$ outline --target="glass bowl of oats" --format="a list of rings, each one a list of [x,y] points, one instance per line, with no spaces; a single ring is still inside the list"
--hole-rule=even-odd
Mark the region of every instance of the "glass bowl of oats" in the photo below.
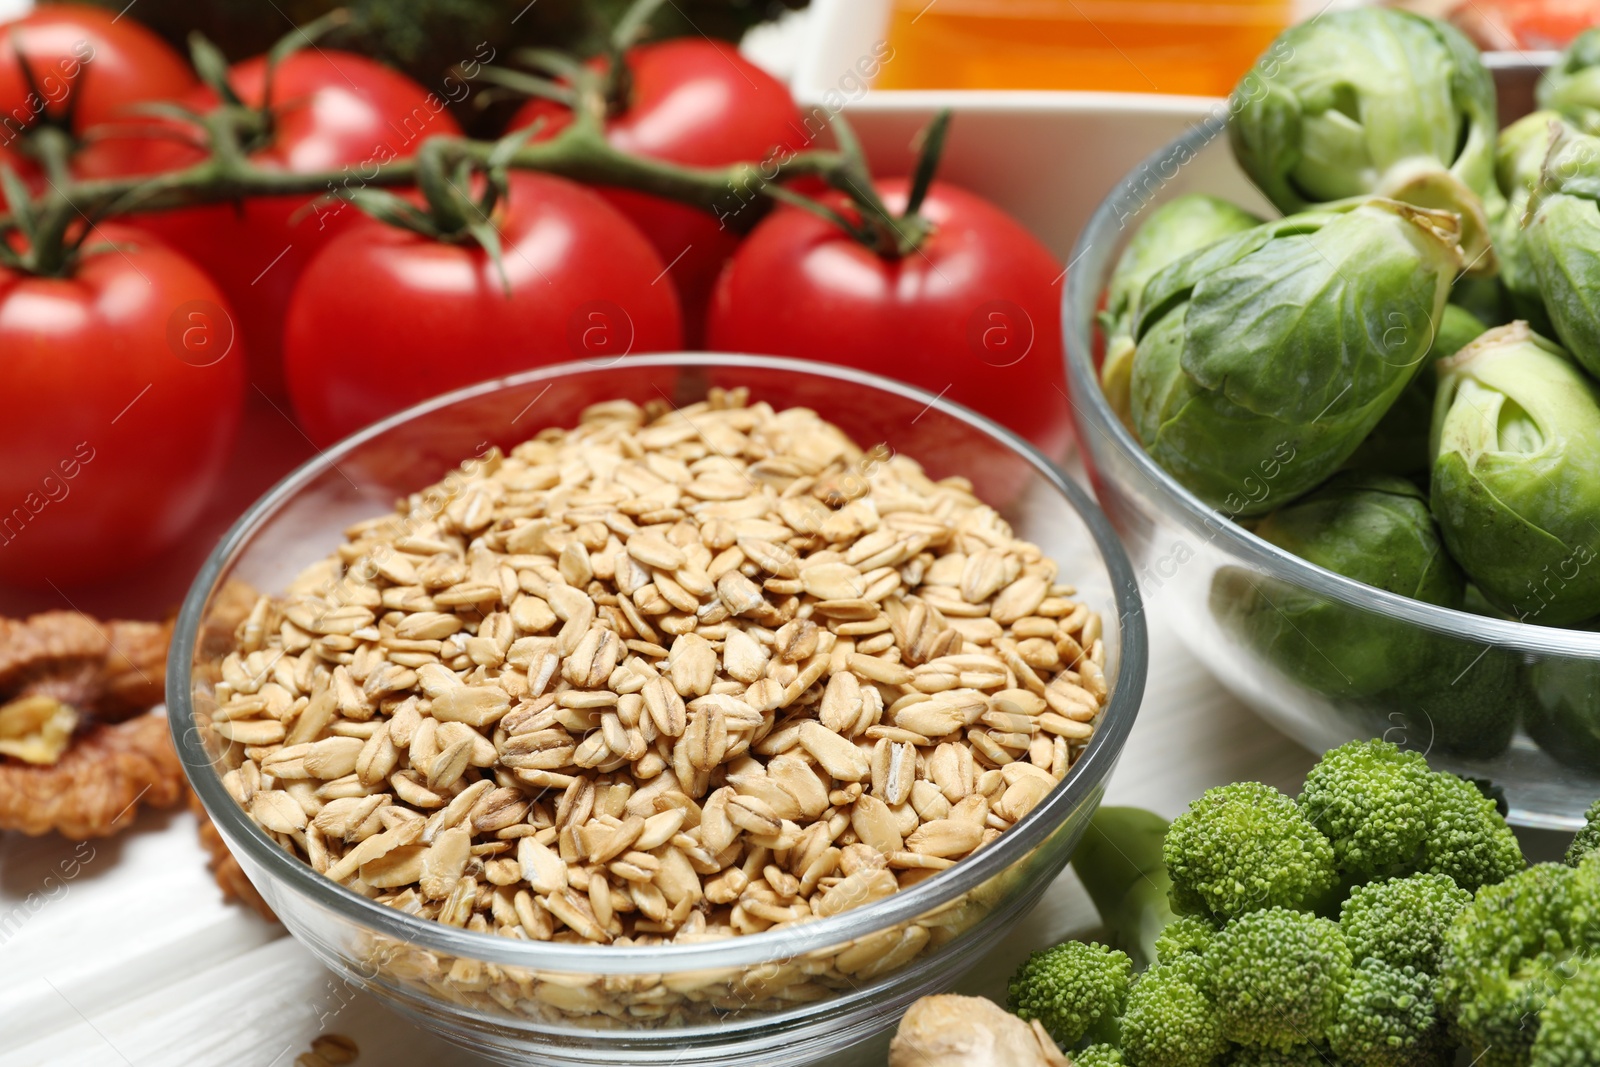
[[[915,997],[945,988],[1030,909],[1066,863],[1130,731],[1144,686],[1146,639],[1134,574],[1106,520],[1083,492],[1016,436],[964,408],[913,388],[847,369],[772,358],[692,354],[556,366],[450,393],[356,434],[290,475],[244,516],[206,562],[177,621],[168,685],[172,731],[196,792],[247,876],[284,925],[351,987],[369,991],[423,1027],[507,1064],[813,1063],[889,1027]]]

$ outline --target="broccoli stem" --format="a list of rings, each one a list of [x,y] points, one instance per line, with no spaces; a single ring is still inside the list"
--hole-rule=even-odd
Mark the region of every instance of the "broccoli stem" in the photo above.
[[[1137,969],[1144,969],[1156,960],[1155,939],[1175,917],[1169,898],[1171,883],[1162,858],[1162,849],[1169,822],[1158,815],[1138,808],[1101,806],[1093,817],[1072,858],[1071,865],[1085,887],[1115,945],[1130,955]]]

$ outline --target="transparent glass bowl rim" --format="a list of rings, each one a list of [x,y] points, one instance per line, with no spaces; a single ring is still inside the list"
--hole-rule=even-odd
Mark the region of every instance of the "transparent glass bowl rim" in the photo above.
[[[1077,412],[1080,434],[1093,432],[1110,442],[1119,457],[1141,474],[1163,512],[1203,539],[1214,539],[1227,553],[1254,564],[1270,574],[1328,598],[1462,639],[1529,653],[1600,658],[1600,634],[1488,617],[1430,604],[1369,586],[1315,565],[1254,535],[1199,499],[1152,460],[1112,410],[1105,397],[1094,364],[1094,315],[1105,280],[1091,270],[1071,270],[1063,298],[1066,358],[1072,405]],[[1080,263],[1095,246],[1112,247],[1119,243],[1119,220],[1150,205],[1141,195],[1143,175],[1168,175],[1220,140],[1226,145],[1224,120],[1213,116],[1150,155],[1103,200],[1078,239],[1069,263]]]
[[[1126,741],[1143,695],[1149,653],[1142,608],[1132,567],[1111,525],[1090,497],[1025,440],[974,411],[914,387],[862,371],[793,359],[734,354],[674,353],[633,356],[610,368],[569,362],[492,380],[435,397],[362,430],[308,460],[273,487],[239,519],[209,555],[186,596],[175,627],[167,671],[169,718],[174,742],[193,787],[232,847],[243,850],[253,865],[351,923],[438,953],[540,970],[588,974],[664,973],[757,965],[833,947],[919,917],[980,886],[1031,852],[1103,784]],[[430,412],[508,388],[610,369],[617,366],[770,370],[830,378],[843,385],[886,392],[935,409],[997,440],[1032,466],[1084,520],[1108,575],[1118,617],[1120,657],[1101,725],[1064,785],[988,848],[920,884],[877,902],[792,928],[699,944],[627,947],[523,941],[451,927],[378,904],[326,878],[270,840],[227,793],[194,725],[191,672],[202,616],[217,581],[230,560],[263,521],[308,484],[366,442]]]

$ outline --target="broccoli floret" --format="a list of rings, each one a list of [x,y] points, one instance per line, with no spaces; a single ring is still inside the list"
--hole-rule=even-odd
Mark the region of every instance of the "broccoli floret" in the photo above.
[[[1501,880],[1525,866],[1517,841],[1493,802],[1478,785],[1454,775],[1430,771],[1423,757],[1382,740],[1349,743],[1329,752],[1309,774],[1299,802],[1307,817],[1331,840],[1340,872],[1355,883],[1425,871],[1448,875],[1469,892]]]
[[[1583,857],[1600,851],[1600,799],[1586,813],[1586,824],[1577,834],[1564,859],[1569,866],[1576,867]]]
[[[1209,993],[1221,1016],[1225,1035],[1236,1042],[1285,1050],[1323,1040],[1335,1019],[1352,971],[1352,956],[1337,925],[1330,920],[1281,907],[1242,916],[1220,932],[1205,957],[1210,977]]]
[[[1068,941],[1054,947],[1033,953],[1009,981],[1007,1008],[1025,1021],[1038,1019],[1061,1046],[1071,1048],[1085,1040],[1107,1041],[1115,1038],[1117,1017],[1123,1013],[1132,976],[1132,962],[1126,954],[1095,943]]]
[[[1412,871],[1429,833],[1429,815],[1434,806],[1431,772],[1425,759],[1418,753],[1402,750],[1392,743],[1378,740],[1352,742],[1329,751],[1308,775],[1298,803],[1308,819],[1331,841],[1338,869],[1348,877],[1360,882]]]
[[[1421,870],[1448,875],[1463,889],[1474,892],[1481,886],[1497,884],[1527,866],[1516,838],[1492,802],[1473,783],[1449,774],[1433,774],[1435,800]]]
[[[1169,964],[1178,961],[1181,957],[1204,954],[1214,940],[1218,931],[1216,924],[1201,916],[1188,915],[1178,917],[1168,924],[1155,941],[1156,961]]]
[[[1356,887],[1341,908],[1340,926],[1355,961],[1376,957],[1397,968],[1411,967],[1430,975],[1436,973],[1440,948],[1446,931],[1459,913],[1472,902],[1472,894],[1458,887],[1452,879],[1442,874],[1421,874]]]
[[[1173,884],[1173,905],[1179,913],[1208,915],[1223,921],[1271,907],[1311,911],[1326,904],[1337,883],[1332,846],[1307,819],[1293,800],[1267,784],[1246,782],[1209,789],[1172,823],[1164,842],[1163,857]]]
[[[1589,859],[1576,868],[1542,863],[1480,890],[1447,930],[1440,958],[1437,999],[1456,1039],[1467,1047],[1473,1061],[1483,1067],[1525,1067],[1540,1026],[1541,1013],[1582,962],[1600,952],[1600,860]]]
[[[1329,1036],[1329,1044],[1341,1067],[1424,1067],[1443,1063],[1447,1047],[1434,1000],[1433,978],[1409,966],[1396,967],[1378,958],[1369,958],[1357,966]]]
[[[1071,1058],[1074,1067],[1125,1067],[1126,1062],[1120,1050],[1110,1044],[1095,1044],[1073,1053]]]
[[[1202,916],[1181,916],[1169,924],[1155,941],[1154,948],[1156,959],[1170,971],[1180,974],[1191,983],[1203,989],[1207,981],[1204,958],[1218,931],[1215,924]]]
[[[1227,1047],[1217,1009],[1205,993],[1191,981],[1186,968],[1158,963],[1136,978],[1120,1026],[1120,1045],[1129,1062],[1140,1067],[1209,1067]]]
[[[1595,1067],[1600,1064],[1600,960],[1591,959],[1553,996],[1542,1012],[1538,1035],[1531,1048],[1530,1067]]]

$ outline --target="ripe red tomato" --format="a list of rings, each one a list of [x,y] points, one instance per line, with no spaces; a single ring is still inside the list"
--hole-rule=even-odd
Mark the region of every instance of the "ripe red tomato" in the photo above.
[[[825,219],[801,209],[781,205],[752,231],[719,278],[708,319],[708,342],[713,350],[785,355],[847,365],[905,381],[964,404],[1015,430],[1053,458],[1064,452],[1071,438],[1060,329],[1061,266],[1046,248],[1011,217],[983,199],[949,184],[934,182],[919,211],[935,228],[919,249],[899,259],[880,256]],[[877,183],[891,211],[903,210],[909,187],[905,178]],[[845,196],[831,192],[820,198],[850,218],[857,215]]]
[[[634,85],[624,108],[606,122],[607,139],[620,150],[689,166],[716,167],[743,161],[765,163],[777,148],[799,150],[810,140],[788,88],[724,43],[685,38],[638,46],[625,54]],[[718,272],[738,245],[738,234],[724,227],[715,216],[692,207],[629,190],[603,189],[603,194],[646,234],[669,269],[683,302],[686,336],[691,347],[700,346],[705,310]],[[533,100],[515,115],[510,128],[522,128],[541,118],[546,123],[538,138],[551,136],[570,123],[571,113],[555,101]],[[736,213],[743,200],[730,189],[726,213]],[[603,70],[599,59],[590,66]]]
[[[460,132],[442,99],[398,73],[358,55],[327,49],[304,49],[282,62],[275,73],[271,141],[250,156],[259,167],[295,172],[344,169],[355,187],[375,164],[412,155],[426,136]],[[295,281],[311,258],[332,236],[354,222],[358,211],[338,204],[297,217],[312,197],[249,198],[242,206],[218,205],[140,217],[139,224],[188,254],[216,280],[238,313],[242,335],[249,341],[252,381],[270,395],[282,395],[281,326]],[[121,142],[123,173],[155,173],[192,165],[204,157],[198,149],[167,138],[142,138]],[[259,56],[231,67],[229,82],[247,105],[262,105],[266,62]],[[200,88],[181,101],[202,111],[216,105],[211,89]]]
[[[25,586],[71,586],[120,572],[177,541],[204,506],[227,457],[242,412],[245,375],[242,341],[230,330],[225,297],[197,267],[148,235],[127,226],[103,225],[70,278],[35,277],[0,268],[0,394],[12,399],[0,429],[0,580]]]
[[[60,115],[72,95],[78,95],[74,117],[75,133],[107,121],[129,119],[128,106],[139,102],[174,98],[192,90],[196,80],[186,61],[162,39],[132,20],[101,8],[71,4],[48,4],[0,28],[0,102],[8,116],[7,133],[14,133],[10,122],[26,125],[47,110]],[[32,97],[17,56],[20,49],[40,90]]]
[[[369,423],[441,392],[520,370],[578,358],[613,360],[632,352],[673,350],[682,344],[678,301],[651,245],[625,218],[593,192],[558,177],[517,171],[494,219],[503,243],[504,280],[487,253],[475,243],[444,243],[369,219],[330,241],[303,273],[289,309],[284,338],[285,365],[292,404],[304,428],[317,442],[327,444]]]
[[[137,23],[105,9],[73,4],[49,4],[0,27],[0,115],[0,150],[10,149],[3,160],[33,185],[38,177],[37,164],[17,151],[20,134],[45,118],[65,115],[70,99],[75,98],[72,129],[75,134],[102,123],[140,121],[128,108],[133,104],[182,96],[197,83],[186,61],[161,38]],[[80,154],[79,167],[86,175],[101,171],[94,160],[102,149],[91,143]],[[22,68],[25,60],[38,89],[30,89]]]

